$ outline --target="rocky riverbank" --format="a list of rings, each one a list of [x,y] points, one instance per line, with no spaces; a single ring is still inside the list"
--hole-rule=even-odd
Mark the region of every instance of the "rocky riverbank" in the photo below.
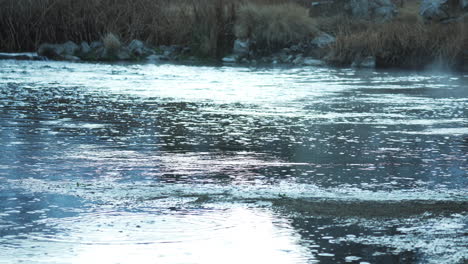
[[[175,61],[189,57],[190,52],[190,48],[179,45],[151,47],[138,40],[133,40],[127,45],[122,44],[115,35],[109,34],[100,41],[96,41],[89,43],[84,41],[79,44],[69,41],[62,44],[52,44],[46,43],[39,46],[37,53],[38,55],[52,60],[77,61],[142,61],[146,60],[151,61]]]
[[[42,59],[74,61],[200,61],[212,60],[238,64],[284,64],[302,66],[320,66],[327,65],[349,67],[384,68],[388,67],[405,68],[422,68],[436,64],[444,67],[464,70],[468,69],[468,0],[408,0],[404,1],[388,0],[311,0],[300,5],[289,2],[282,3],[243,2],[229,1],[218,4],[211,15],[220,18],[212,21],[206,17],[197,15],[191,22],[200,24],[193,24],[188,38],[180,44],[167,38],[181,39],[176,30],[166,36],[164,46],[146,36],[144,41],[134,38],[130,39],[121,33],[107,33],[90,41],[82,39],[60,43],[43,43],[37,46],[37,56],[0,56],[0,59]],[[201,12],[194,6],[188,8],[193,12]],[[229,15],[225,13],[227,5],[233,14]]]

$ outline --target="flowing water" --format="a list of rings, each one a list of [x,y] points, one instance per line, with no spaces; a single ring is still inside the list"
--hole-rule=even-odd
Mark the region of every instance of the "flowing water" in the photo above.
[[[301,68],[261,68],[139,64],[100,64],[5,60],[0,63],[0,263],[317,263],[468,263],[468,75],[436,72],[401,72],[307,67]]]

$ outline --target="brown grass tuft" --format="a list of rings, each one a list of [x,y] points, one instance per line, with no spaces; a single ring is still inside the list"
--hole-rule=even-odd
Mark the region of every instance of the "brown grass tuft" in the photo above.
[[[115,52],[119,50],[122,46],[122,44],[118,37],[115,34],[111,33],[107,33],[102,39],[104,46],[106,49],[112,52]]]
[[[347,33],[338,34],[337,41],[333,47],[330,61],[338,65],[349,65],[357,58],[369,56],[375,56],[379,67],[395,67],[418,68],[436,62],[449,67],[456,66],[459,62],[464,50],[468,47],[468,31],[465,23],[457,23],[445,25],[439,24],[407,23],[398,20],[380,25],[373,26],[365,30],[351,34]]]
[[[276,48],[283,47],[293,42],[297,42],[309,38],[317,32],[313,19],[309,17],[307,9],[299,5],[292,3],[285,3],[274,5],[256,4],[248,3],[241,6],[238,11],[235,29],[235,35],[239,38],[244,39],[249,38],[255,41],[259,47],[264,47],[271,50]]]

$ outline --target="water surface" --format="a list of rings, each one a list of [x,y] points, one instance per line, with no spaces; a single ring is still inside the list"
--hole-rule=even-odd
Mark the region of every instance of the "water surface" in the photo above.
[[[0,64],[0,263],[370,263],[464,263],[468,258],[467,215],[468,193],[468,75],[436,72],[407,72],[320,68],[263,68],[138,64],[97,64],[6,60]]]

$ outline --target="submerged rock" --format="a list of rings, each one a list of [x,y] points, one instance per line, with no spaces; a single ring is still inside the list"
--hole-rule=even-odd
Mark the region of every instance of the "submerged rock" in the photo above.
[[[80,53],[83,54],[87,54],[91,52],[91,48],[89,44],[87,42],[83,41],[82,43],[81,41],[80,48]]]

